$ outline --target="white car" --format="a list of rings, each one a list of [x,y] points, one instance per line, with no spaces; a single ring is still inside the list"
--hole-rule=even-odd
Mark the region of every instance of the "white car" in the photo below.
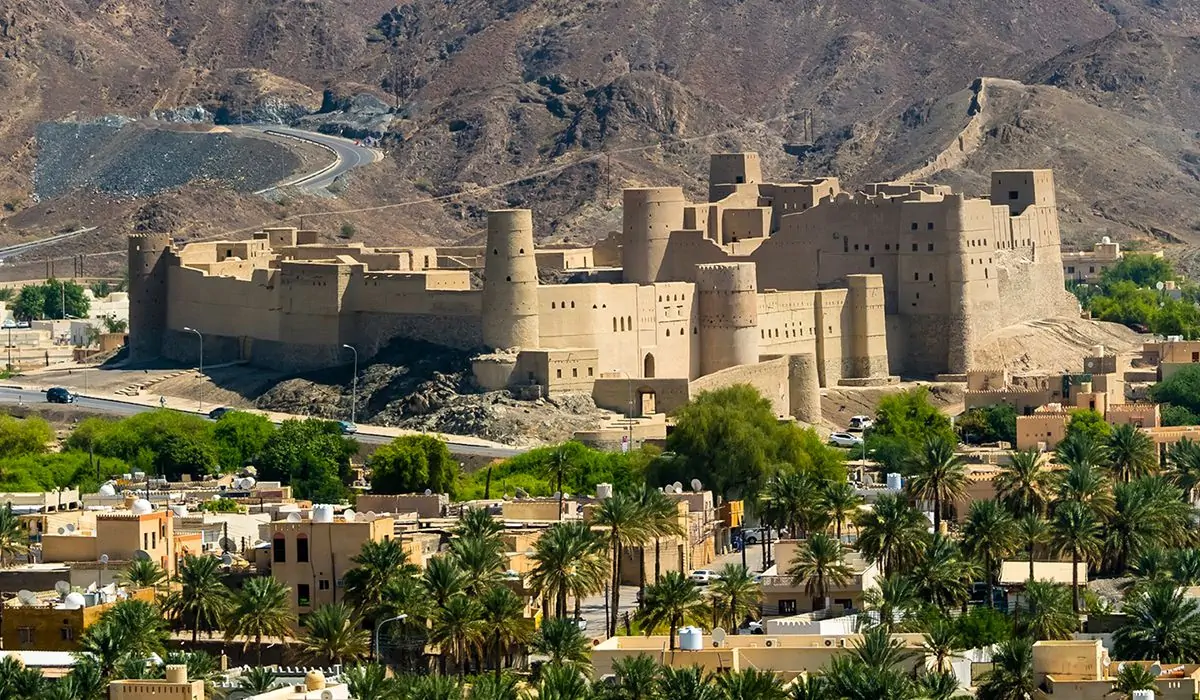
[[[694,570],[691,574],[691,578],[693,582],[703,585],[706,585],[716,580],[720,579],[720,575],[716,571],[710,570]]]
[[[868,430],[873,427],[873,421],[869,416],[859,415],[851,417],[847,430],[850,432],[860,432]]]
[[[844,432],[835,432],[830,435],[829,442],[837,447],[850,448],[861,447],[863,444],[863,440],[861,437]]]

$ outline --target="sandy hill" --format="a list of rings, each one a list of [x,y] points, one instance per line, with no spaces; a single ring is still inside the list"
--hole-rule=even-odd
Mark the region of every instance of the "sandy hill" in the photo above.
[[[1200,10],[1192,0],[907,0],[698,0],[692,3],[552,0],[285,0],[186,2],[170,0],[10,0],[0,13],[0,142],[0,217],[0,243],[80,223],[103,223],[105,234],[79,243],[89,251],[119,248],[118,236],[150,219],[188,236],[307,216],[309,225],[356,224],[360,239],[377,244],[478,237],[482,212],[497,206],[533,206],[542,239],[594,238],[615,227],[621,185],[678,182],[699,195],[709,151],[754,148],[762,153],[769,173],[780,178],[833,173],[855,183],[910,174],[979,191],[989,168],[1019,165],[1057,169],[1065,229],[1074,240],[1089,241],[1099,235],[1191,241],[1200,236],[1200,216],[1195,197],[1200,110],[1195,99]],[[40,122],[131,115],[200,104],[220,120],[297,119],[315,111],[329,125],[363,93],[394,109],[384,137],[389,159],[353,176],[343,197],[270,203],[224,188],[196,182],[150,199],[106,197],[81,189],[39,204],[32,199]],[[466,192],[444,201],[381,209],[377,206]]]

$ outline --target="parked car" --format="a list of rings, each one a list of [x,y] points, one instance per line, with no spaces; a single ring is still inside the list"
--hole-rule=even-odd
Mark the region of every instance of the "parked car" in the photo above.
[[[850,448],[861,447],[863,444],[863,438],[846,432],[835,432],[830,435],[829,442],[837,447]]]
[[[873,427],[873,420],[868,416],[861,415],[851,416],[847,430],[850,432],[863,432]]]
[[[46,398],[47,402],[68,404],[76,402],[77,396],[68,389],[61,387],[54,387],[46,390]]]
[[[351,422],[342,420],[344,421],[338,421],[339,426],[342,434],[347,435],[354,435],[357,431],[357,425]]]
[[[213,420],[217,420],[226,414],[234,410],[234,409],[227,407],[219,407],[214,409],[208,413],[208,417]]]
[[[700,570],[694,570],[691,574],[692,581],[701,585],[706,585],[721,578],[719,574],[714,570],[702,569]]]
[[[588,621],[582,618],[575,618],[574,622],[579,630],[582,632],[586,632],[588,628]]]
[[[760,527],[744,531],[744,542],[749,545],[756,544],[764,537],[765,529]],[[772,529],[769,533],[771,541],[778,541],[781,537],[780,532],[776,530]]]

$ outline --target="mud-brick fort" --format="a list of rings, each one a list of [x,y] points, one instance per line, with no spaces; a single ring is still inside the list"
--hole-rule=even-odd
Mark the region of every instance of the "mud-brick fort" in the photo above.
[[[897,375],[961,373],[973,368],[973,353],[988,333],[1018,322],[1078,312],[1077,302],[1064,288],[1053,178],[1047,170],[995,172],[989,198],[969,197],[938,185],[884,182],[846,193],[834,177],[785,184],[764,182],[756,153],[713,154],[707,202],[688,202],[678,186],[625,189],[622,229],[591,248],[535,249],[531,210],[502,210],[488,214],[486,247],[372,248],[359,244],[321,245],[316,231],[269,227],[248,240],[194,243],[177,249],[166,234],[129,237],[131,355],[136,362],[161,357],[195,363],[200,347],[188,327],[204,333],[205,362],[241,360],[270,368],[296,371],[347,363],[349,343],[366,359],[395,339],[413,339],[478,351],[473,372],[483,388],[513,387],[541,393],[588,392],[604,407],[638,413],[669,410],[702,389],[740,382],[756,384],[781,413],[816,422],[819,415],[819,387],[889,382]],[[568,283],[541,284],[551,272]]]

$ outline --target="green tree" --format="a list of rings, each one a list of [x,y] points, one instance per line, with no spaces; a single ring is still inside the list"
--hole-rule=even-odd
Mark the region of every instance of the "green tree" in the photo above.
[[[514,646],[524,644],[529,641],[532,632],[530,623],[524,618],[524,603],[516,594],[501,584],[492,587],[485,591],[480,599],[482,611],[482,634],[485,641],[491,648],[494,664],[494,677],[499,681],[501,674],[504,651]]]
[[[665,623],[669,631],[669,649],[674,652],[676,632],[682,624],[690,622],[697,624],[701,623],[707,611],[707,604],[705,598],[696,585],[689,577],[678,571],[670,571],[655,583],[647,588],[643,608],[636,613],[636,618],[648,635],[656,628]]]
[[[929,626],[928,630],[923,633],[922,652],[932,661],[931,668],[937,672],[946,672],[952,670],[951,664],[957,656],[957,652],[962,649],[962,641],[957,629],[953,623],[945,619],[939,619]]]
[[[936,534],[927,540],[922,554],[910,568],[908,575],[915,582],[920,598],[946,614],[950,609],[965,605],[969,597],[971,585],[977,578],[981,570],[973,561],[963,555],[961,548],[955,540],[940,534]]]
[[[1088,507],[1097,517],[1105,517],[1113,513],[1114,503],[1111,483],[1102,469],[1084,462],[1070,464],[1058,487],[1058,501],[1063,502],[1073,502]]]
[[[135,588],[155,588],[163,584],[167,578],[166,572],[154,561],[147,559],[134,559],[118,577],[121,582],[128,586]]]
[[[284,420],[271,435],[261,453],[258,466],[261,477],[268,480],[279,480],[292,486],[295,497],[321,502],[340,502],[349,493],[345,485],[350,479],[350,457],[357,453],[357,443],[341,434],[341,427],[335,422],[316,419],[296,420]]]
[[[823,528],[828,520],[822,499],[822,485],[816,480],[804,474],[790,471],[780,473],[767,483],[760,498],[759,509],[761,517],[765,524],[781,529],[786,529],[795,537],[803,536],[811,530]]]
[[[550,665],[568,666],[582,670],[591,670],[591,643],[572,619],[555,618],[546,621],[538,631],[530,646],[531,651],[549,657]]]
[[[712,676],[698,666],[681,668],[669,667],[664,668],[658,686],[659,697],[683,700],[722,700],[720,692],[712,682]]]
[[[459,464],[450,453],[445,442],[435,437],[427,435],[409,435],[399,437],[376,450],[369,460],[372,491],[385,494],[414,493],[429,489],[436,493],[445,493],[454,496]]]
[[[888,395],[881,400],[877,409],[873,428],[868,433],[867,446],[889,471],[901,471],[919,451],[926,440],[942,437],[954,443],[955,437],[949,417],[930,403],[928,388],[918,387],[906,391]]]
[[[1150,397],[1155,403],[1166,404],[1185,409],[1194,414],[1200,414],[1200,365],[1188,365],[1181,368],[1169,377],[1149,388]]]
[[[1029,513],[1016,520],[1016,529],[1018,536],[1026,551],[1029,564],[1029,580],[1035,580],[1035,550],[1040,545],[1048,544],[1051,540],[1051,531],[1048,523],[1038,515],[1034,513]]]
[[[5,415],[0,415],[0,459],[31,454],[44,454],[55,439],[54,430],[45,419],[36,416],[20,419]]]
[[[910,477],[907,488],[911,496],[919,500],[932,501],[934,509],[934,532],[941,532],[941,519],[948,505],[963,498],[965,494],[966,472],[964,463],[956,453],[957,443],[947,436],[935,434],[926,439],[911,460],[909,468]]]
[[[68,449],[121,459],[137,470],[174,479],[185,473],[199,475],[216,473],[219,466],[216,447],[212,437],[212,423],[199,417],[170,410],[157,410],[140,413],[119,421],[89,419],[80,423],[67,440]]]
[[[28,531],[13,511],[11,503],[5,503],[0,510],[0,568],[5,568],[14,562],[18,556],[25,555],[29,549],[29,538]]]
[[[966,614],[956,619],[956,627],[964,648],[972,648],[985,647],[1002,643],[1010,639],[1013,631],[1011,619],[1006,615],[988,607],[978,607],[972,609]]]
[[[361,628],[361,620],[350,607],[339,601],[316,608],[305,620],[305,633],[302,639],[302,651],[305,657],[318,663],[329,661],[340,664],[361,659],[368,655],[370,649],[369,632]]]
[[[275,429],[273,423],[264,416],[244,411],[230,411],[223,414],[216,422],[212,430],[220,463],[226,470],[236,470],[246,465],[256,463],[259,457]]]
[[[542,669],[542,675],[539,683],[537,696],[538,700],[589,700],[594,696],[586,678],[578,669],[568,666],[559,666],[551,665]]]
[[[843,587],[853,576],[853,572],[845,561],[842,544],[825,533],[814,533],[807,541],[806,545],[798,549],[789,566],[787,573],[795,586],[804,585],[806,593],[822,600],[822,608],[829,608],[828,592],[831,586]]]
[[[1127,598],[1123,609],[1127,621],[1113,633],[1114,655],[1118,658],[1135,659],[1150,659],[1171,664],[1200,662],[1200,602],[1188,597],[1171,583],[1158,583],[1136,592]]]
[[[1158,462],[1156,446],[1149,436],[1132,424],[1123,424],[1114,427],[1106,440],[1109,464],[1112,470],[1120,480],[1127,482],[1134,478],[1150,474],[1157,470]]]
[[[358,700],[398,700],[401,696],[401,689],[396,678],[388,678],[387,669],[381,665],[372,663],[352,667],[345,672],[344,677],[351,695]]]
[[[88,318],[91,302],[84,293],[83,287],[71,281],[61,281],[51,278],[44,283],[27,285],[21,289],[13,305],[13,314],[17,319],[26,321],[38,319]]]
[[[753,667],[716,676],[716,685],[724,700],[786,700],[786,694],[782,681],[773,670],[760,670]]]
[[[367,619],[375,619],[384,605],[389,583],[397,578],[417,576],[418,568],[409,563],[402,544],[397,538],[383,541],[370,540],[364,543],[359,553],[350,559],[355,566],[346,572],[344,578],[346,600],[355,606],[359,614]]]
[[[225,624],[225,639],[230,642],[243,637],[243,652],[247,649],[252,639],[256,645],[257,663],[261,667],[264,640],[275,637],[282,638],[289,636],[294,618],[291,612],[289,596],[290,588],[271,576],[249,578],[235,597]]]
[[[713,582],[709,588],[715,626],[725,626],[736,634],[745,619],[757,619],[762,595],[762,589],[746,566],[736,563],[728,563],[719,572],[720,578]]]
[[[275,689],[282,685],[272,670],[261,666],[247,668],[238,679],[237,686],[239,690],[252,695],[263,694]],[[348,670],[347,675],[349,678],[357,668]],[[353,681],[348,681],[351,686],[353,692]]]
[[[1106,441],[1111,431],[1111,427],[1098,412],[1090,409],[1077,409],[1070,412],[1070,417],[1067,425],[1066,436],[1068,440],[1079,434],[1085,434],[1093,439],[1102,443]]]
[[[450,557],[455,561],[465,577],[464,591],[470,596],[477,597],[485,590],[499,581],[507,563],[503,543],[497,538],[488,538],[477,536],[466,536],[454,539],[451,543]]]
[[[606,528],[612,569],[610,610],[620,611],[620,564],[623,549],[640,546],[651,536],[652,530],[639,499],[636,495],[624,492],[618,492],[600,502],[593,514],[592,523],[599,527]],[[616,636],[617,617],[614,613],[609,622],[608,636]]]
[[[533,592],[542,598],[546,618],[552,602],[555,616],[566,617],[568,596],[574,597],[577,609],[582,598],[602,591],[608,575],[606,571],[608,565],[604,538],[583,521],[562,521],[547,528],[535,543],[531,557],[533,568],[529,576],[529,584]]]
[[[9,656],[0,661],[0,700],[24,700],[28,698],[42,698],[48,690],[48,683],[39,668],[26,668],[21,661],[16,658]]]
[[[857,493],[853,485],[846,481],[827,482],[822,489],[821,502],[826,518],[834,523],[836,538],[841,542],[844,525],[853,521],[854,517],[858,512],[863,500]]]
[[[1101,526],[1093,510],[1079,501],[1067,501],[1057,505],[1051,522],[1053,548],[1058,554],[1070,554],[1072,565],[1073,611],[1078,614],[1079,610],[1079,594],[1078,567],[1079,563],[1093,561],[1099,557],[1101,549]]]
[[[993,606],[993,592],[1000,562],[1012,553],[1018,545],[1016,527],[1011,515],[997,501],[974,501],[970,505],[963,528],[963,550],[982,564],[987,583],[988,606]]]
[[[433,618],[430,640],[439,646],[439,659],[444,674],[446,661],[452,657],[460,675],[465,675],[470,654],[472,650],[480,647],[484,641],[484,610],[478,601],[462,592],[450,597],[443,606],[436,611]]]
[[[1026,700],[1036,695],[1037,689],[1033,671],[1033,641],[1024,637],[1017,637],[1001,644],[993,656],[993,668],[985,674],[976,696],[981,700]]]
[[[889,631],[904,627],[905,618],[913,615],[921,605],[918,587],[912,578],[894,573],[878,580],[876,586],[865,592],[863,599],[864,607],[878,616],[878,624]]]
[[[222,580],[221,561],[212,556],[186,554],[173,581],[180,586],[168,596],[166,606],[176,621],[192,631],[192,644],[197,643],[200,630],[211,631],[219,627],[232,605],[231,593]]]
[[[1170,262],[1161,257],[1150,254],[1142,253],[1125,252],[1118,263],[1104,270],[1101,281],[1101,287],[1107,287],[1122,281],[1128,281],[1142,288],[1153,288],[1157,283],[1176,279],[1175,272]]]
[[[1140,690],[1156,691],[1158,687],[1157,682],[1158,676],[1146,666],[1137,664],[1120,664],[1110,695],[1117,694],[1124,700],[1130,700],[1134,692]]]
[[[881,494],[872,509],[861,513],[857,519],[859,534],[857,545],[862,554],[872,560],[879,562],[882,572],[886,575],[894,571],[902,570],[912,565],[920,555],[928,524],[928,520],[908,503],[907,499],[898,494]]]
[[[1003,442],[1014,444],[1016,440],[1016,411],[1010,404],[1000,403],[991,406],[972,408],[963,413],[955,422],[954,428],[965,443],[976,444]]]
[[[1009,452],[1009,464],[1004,466],[995,480],[996,497],[1015,515],[1020,516],[1028,514],[1044,515],[1051,499],[1054,485],[1053,474],[1047,469],[1043,455],[1034,449]]]
[[[1072,594],[1067,587],[1045,581],[1031,581],[1027,582],[1017,614],[1017,628],[1020,633],[1030,638],[1040,640],[1070,640],[1079,629],[1079,619],[1072,609]]]
[[[167,622],[158,606],[144,601],[131,599],[118,602],[103,613],[99,621],[91,626],[80,640],[80,652],[92,655],[99,662],[104,677],[110,677],[118,665],[129,658],[144,659],[153,654],[163,654],[168,636]]]
[[[613,661],[613,671],[616,681],[615,685],[616,697],[622,700],[656,700],[661,696],[656,692],[662,676],[663,668],[654,658],[644,653],[640,653],[635,656],[627,656]]]

